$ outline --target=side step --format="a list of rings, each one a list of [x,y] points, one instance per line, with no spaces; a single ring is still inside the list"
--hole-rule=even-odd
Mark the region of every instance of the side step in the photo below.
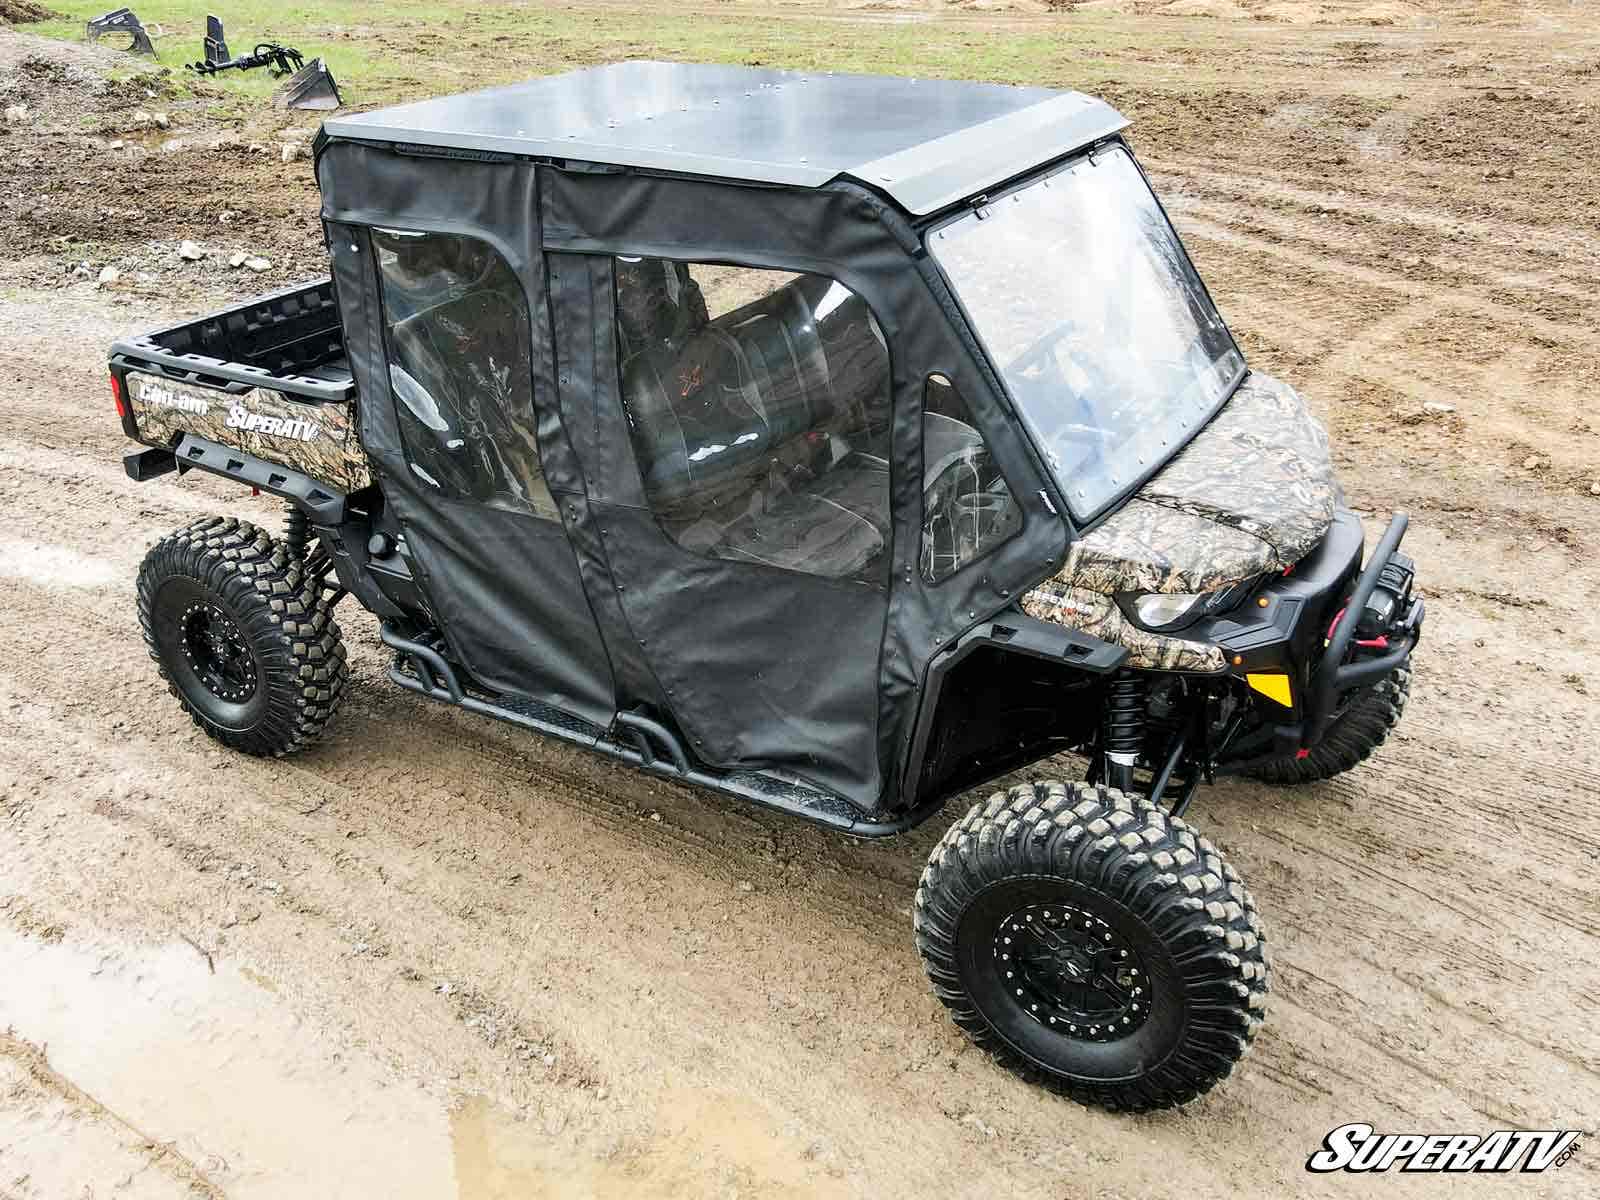
[[[664,725],[638,713],[618,712],[613,725],[628,741],[616,740],[605,730],[564,711],[534,701],[504,697],[488,699],[467,692],[451,664],[434,647],[403,637],[387,623],[380,626],[381,641],[397,652],[397,664],[388,672],[393,683],[434,700],[507,722],[603,754],[650,773],[745,800],[863,838],[891,836],[913,828],[942,807],[942,800],[883,822],[843,798],[805,784],[759,771],[725,773],[694,766],[679,739]]]

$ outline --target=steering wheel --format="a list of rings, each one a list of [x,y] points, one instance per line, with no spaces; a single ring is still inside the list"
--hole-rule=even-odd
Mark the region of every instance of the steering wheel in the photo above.
[[[1096,395],[1110,396],[1114,389],[1106,373],[1094,362],[1074,358],[1074,365],[1088,381],[1082,390],[1074,388],[1064,379],[1049,352],[1078,329],[1073,322],[1062,322],[1029,344],[1004,368],[1003,373],[1013,391],[1037,391],[1040,405],[1054,408],[1061,405],[1064,393],[1076,401],[1080,414],[1088,417],[1094,410],[1087,397]],[[1052,427],[1052,436],[1063,441],[1102,444],[1109,442],[1114,435],[1110,429],[1084,421],[1063,421]],[[1024,379],[1024,375],[1036,367],[1043,368],[1049,377],[1041,380]]]

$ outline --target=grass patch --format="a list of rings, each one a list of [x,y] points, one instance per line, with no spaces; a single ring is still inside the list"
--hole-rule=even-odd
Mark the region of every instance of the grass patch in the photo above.
[[[334,0],[313,4],[232,3],[224,15],[230,51],[241,55],[263,40],[280,42],[327,61],[351,105],[374,105],[491,85],[599,63],[643,57],[807,69],[949,77],[1085,88],[1149,71],[1149,41],[1117,21],[1064,14],[1056,20],[1019,25],[958,11],[924,20],[879,20],[884,15],[847,10],[742,9],[736,4],[716,12],[484,3],[480,0],[439,0],[419,6]],[[165,30],[155,42],[158,62],[175,72],[201,56],[203,17],[188,0],[144,0],[134,7],[144,24]],[[199,85],[221,115],[256,104],[279,83],[259,69],[222,75]],[[47,36],[81,41],[85,20],[105,10],[105,0],[58,0],[52,7],[66,18],[28,27]]]

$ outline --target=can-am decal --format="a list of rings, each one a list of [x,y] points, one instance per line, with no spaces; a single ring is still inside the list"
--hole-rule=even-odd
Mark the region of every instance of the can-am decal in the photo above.
[[[305,441],[316,440],[322,429],[318,423],[298,418],[290,418],[266,415],[250,411],[240,404],[233,404],[228,410],[226,426],[248,432],[253,432]]]
[[[139,399],[152,407],[173,409],[205,416],[209,411],[209,403],[205,398],[177,390],[163,384],[139,378]]]
[[[1334,1127],[1324,1138],[1321,1149],[1309,1156],[1305,1168],[1311,1172],[1434,1172],[1537,1173],[1564,1165],[1576,1152],[1581,1130],[1500,1130],[1485,1134],[1441,1133],[1379,1133],[1369,1124],[1357,1122]]]

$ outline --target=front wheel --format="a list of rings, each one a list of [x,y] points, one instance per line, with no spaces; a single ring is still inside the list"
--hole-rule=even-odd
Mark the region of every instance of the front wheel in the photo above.
[[[1153,804],[1103,787],[1043,781],[997,793],[955,825],[931,854],[916,895],[916,943],[935,992],[971,1039],[1016,1073],[1086,1103],[1126,1112],[1162,1108],[1193,1100],[1223,1079],[1243,1054],[1260,1023],[1269,986],[1264,936],[1251,896],[1214,846]]]

